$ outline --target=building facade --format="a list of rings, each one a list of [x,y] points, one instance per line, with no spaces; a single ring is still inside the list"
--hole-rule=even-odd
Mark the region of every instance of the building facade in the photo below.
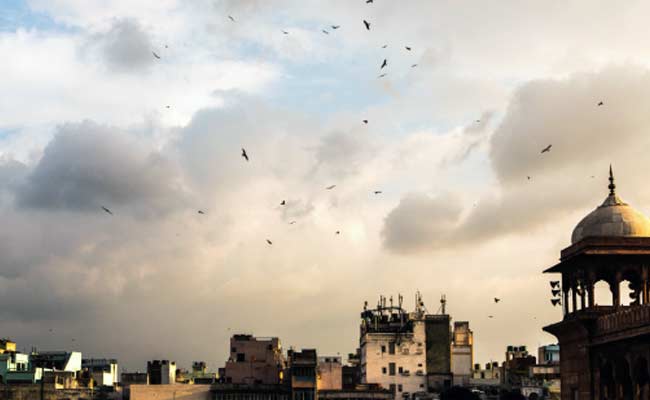
[[[361,382],[367,384],[375,383],[390,390],[396,399],[409,399],[425,393],[429,390],[437,390],[451,385],[451,359],[450,350],[451,336],[448,315],[427,315],[419,293],[416,297],[415,312],[407,313],[402,307],[402,297],[398,295],[398,301],[395,305],[391,297],[388,305],[385,297],[381,296],[376,309],[367,309],[367,303],[361,315],[360,353],[361,357]]]
[[[247,334],[237,334],[232,337],[230,341],[230,356],[220,373],[225,383],[242,384],[259,384],[272,385],[281,383],[283,380],[283,376],[286,363],[282,353],[281,341],[277,338],[257,338]]]
[[[324,390],[343,390],[343,375],[342,371],[343,367],[341,357],[325,356],[327,357],[318,357],[317,382],[317,387],[319,391]]]
[[[82,359],[82,369],[87,370],[97,386],[116,387],[119,383],[118,363],[116,359]]]
[[[616,194],[613,174],[610,167],[609,194],[603,203],[581,221],[573,231],[570,246],[561,251],[560,262],[544,272],[561,274],[561,280],[550,283],[554,287],[560,286],[564,316],[562,320],[543,329],[559,338],[560,352],[561,398],[565,400],[586,400],[603,399],[640,400],[649,398],[650,368],[650,219],[628,205]]]
[[[175,361],[163,360],[147,361],[147,373],[150,385],[161,385],[176,384],[176,373],[177,367]]]
[[[458,321],[454,323],[452,339],[451,356],[451,371],[453,375],[453,384],[459,386],[468,386],[472,377],[472,370],[474,362],[473,355],[473,333],[469,327],[469,322],[465,321]]]

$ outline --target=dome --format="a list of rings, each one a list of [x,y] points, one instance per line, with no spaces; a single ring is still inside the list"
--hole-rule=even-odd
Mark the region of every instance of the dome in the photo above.
[[[609,187],[610,191],[609,195],[602,204],[595,210],[582,219],[573,231],[571,242],[574,244],[587,237],[650,237],[650,219],[624,202],[616,195],[615,190],[614,179],[610,168],[610,183]]]

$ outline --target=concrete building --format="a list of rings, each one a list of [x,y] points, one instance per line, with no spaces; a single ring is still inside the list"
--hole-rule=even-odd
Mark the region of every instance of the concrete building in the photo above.
[[[436,315],[427,315],[419,292],[416,296],[415,312],[408,313],[402,308],[403,298],[399,295],[396,305],[390,297],[388,305],[386,297],[381,296],[376,308],[370,309],[365,305],[361,317],[361,335],[360,339],[361,359],[361,382],[365,384],[376,383],[390,390],[396,399],[408,399],[427,392],[439,390],[451,386],[451,357],[450,353],[451,335],[448,315],[444,314],[444,302],[442,303],[443,313]]]
[[[304,349],[300,352],[289,350],[287,359],[289,367],[290,375],[291,400],[317,400],[317,373],[318,361],[317,354],[315,349]]]
[[[120,382],[123,387],[133,385],[149,385],[149,374],[145,372],[122,372]]]
[[[1,340],[0,338],[0,354],[2,354],[6,352],[16,352],[16,343],[6,338],[2,338]]]
[[[278,384],[283,381],[283,373],[286,363],[282,353],[282,347],[278,338],[258,338],[245,334],[237,334],[232,337],[230,341],[230,356],[223,369],[220,370],[220,375],[224,383],[245,384],[264,384],[269,385]]]
[[[13,352],[6,352],[0,355],[0,383],[17,384],[31,384],[41,380],[42,373],[42,368],[33,368],[28,354],[25,354]]]
[[[324,390],[343,390],[343,378],[342,369],[343,369],[341,357],[318,357],[317,378],[317,388],[319,391]]]
[[[500,367],[498,362],[489,362],[491,363],[486,363],[483,369],[480,364],[475,364],[472,373],[472,377],[470,380],[470,385],[476,387],[497,386],[501,385],[502,368]]]
[[[164,360],[155,360],[147,362],[147,372],[149,379],[149,385],[161,385],[176,384],[176,364],[174,361]]]
[[[83,359],[81,365],[83,369],[88,371],[97,386],[114,387],[119,384],[118,361],[114,359]]]
[[[35,367],[39,367],[56,371],[60,371],[77,373],[82,370],[82,353],[73,351],[72,352],[64,351],[50,351],[44,352],[32,353],[30,356],[32,363]]]
[[[549,345],[545,345],[538,348],[538,363],[544,365],[555,364],[559,364],[560,360],[560,348],[558,344],[553,344]]]
[[[454,323],[452,339],[451,356],[451,371],[453,375],[453,384],[459,386],[468,386],[472,377],[472,370],[474,362],[473,355],[473,333],[469,327],[469,322],[465,321],[458,321]]]
[[[505,361],[503,365],[502,383],[507,387],[513,387],[518,388],[528,381],[530,368],[536,364],[536,358],[528,353],[526,346],[518,346],[508,345],[505,355]]]
[[[562,320],[543,329],[558,338],[560,351],[561,394],[562,400],[629,399],[647,399],[650,394],[650,219],[624,202],[616,193],[613,174],[610,167],[609,193],[604,202],[580,221],[573,231],[570,246],[561,251],[560,262],[544,272],[561,274],[561,280],[550,283],[561,290],[560,302],[564,312]]]

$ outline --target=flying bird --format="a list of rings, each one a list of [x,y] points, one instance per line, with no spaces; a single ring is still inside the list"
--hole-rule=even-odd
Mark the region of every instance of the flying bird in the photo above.
[[[489,315],[488,318],[493,318],[493,315]]]
[[[287,35],[290,33],[288,31],[282,30],[283,34]]]
[[[363,21],[363,22],[367,30],[370,30],[370,23],[368,21],[364,20]]]
[[[198,210],[198,214],[204,215],[206,213],[204,211],[200,210]]]
[[[381,73],[378,77],[378,78],[382,78],[386,76],[388,74],[384,73],[382,75]]]
[[[236,22],[234,18],[230,15],[228,15],[228,17],[231,21]]]
[[[561,290],[559,289],[553,289],[552,292],[553,296],[556,297],[560,294]]]
[[[337,230],[335,234],[338,235],[340,234],[340,231]]]
[[[322,32],[325,34],[329,35],[329,32],[327,30],[323,29]]]
[[[411,47],[407,46],[405,46],[405,48],[407,51],[411,51],[412,50]]]
[[[292,221],[288,224],[292,225],[296,223],[296,221]]]
[[[418,66],[417,62],[416,64],[412,64],[411,67],[412,68],[417,67]]]
[[[243,157],[248,163],[249,159],[249,158],[245,149],[244,148],[240,149],[242,150],[241,157]]]
[[[495,297],[494,300],[495,303],[498,303],[501,299]]]
[[[333,185],[326,187],[326,190],[331,190],[336,187],[336,185]]]
[[[373,0],[366,0],[366,4],[373,3]]]
[[[364,124],[368,124],[368,120],[366,119],[364,119],[363,122]]]
[[[553,306],[557,306],[557,305],[561,304],[561,299],[552,299],[550,300]]]
[[[597,106],[601,106],[604,105],[603,101],[600,101],[597,105]]]
[[[375,195],[380,194],[383,192],[381,190],[378,190],[374,191],[374,193]]]
[[[111,215],[113,215],[113,214],[110,209],[107,208],[103,206],[101,208],[107,213]]]
[[[169,109],[170,107],[170,105],[167,105],[166,108]]]
[[[266,242],[270,245],[272,245],[273,244],[271,240],[267,239],[266,238]]]
[[[160,59],[161,57],[159,55],[152,51],[153,56],[157,59]]]
[[[282,206],[286,205],[286,201],[285,200],[281,200],[283,201],[279,204]]]
[[[340,28],[340,25],[331,25],[331,28],[335,30]]]
[[[388,45],[386,44],[381,47],[383,48],[387,48]]]
[[[530,180],[532,178],[529,176],[527,176],[527,180]]]
[[[552,289],[553,288],[557,288],[560,284],[560,282],[558,281],[551,281],[549,282]]]
[[[549,144],[548,146],[541,151],[542,154],[548,152],[550,152],[552,145],[553,144]]]
[[[382,64],[381,65],[380,69],[382,69],[387,66],[387,59],[384,59]]]

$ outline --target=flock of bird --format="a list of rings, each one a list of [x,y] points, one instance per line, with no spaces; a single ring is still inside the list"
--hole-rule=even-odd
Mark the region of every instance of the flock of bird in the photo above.
[[[550,281],[553,297],[550,302],[555,306],[561,305],[561,298],[558,297],[561,291],[559,288],[559,281]],[[384,58],[380,65],[379,69],[380,73],[378,78],[383,78],[388,74],[383,70],[388,67],[388,59]],[[241,157],[247,162],[251,161],[246,149],[241,148]],[[366,30],[370,32],[372,24],[367,20],[363,19],[362,22]],[[541,150],[541,154],[548,153],[552,150],[552,144],[549,144]],[[111,216],[114,215],[110,209],[101,205],[102,210]],[[153,57],[159,61],[162,57],[152,50]],[[333,30],[338,30],[342,25],[332,25],[328,26]],[[325,187],[325,190],[333,190],[337,186],[335,184]],[[228,19],[234,23],[238,22],[232,15],[228,15]],[[285,35],[289,35],[290,31],[284,29],[280,31]],[[321,29],[323,34],[329,35],[330,31],[326,29]],[[382,190],[376,190],[372,192],[376,195],[382,194]],[[269,246],[273,245],[273,241],[267,238],[266,242]],[[494,304],[499,303],[502,299],[494,297]],[[412,51],[412,46],[404,46],[406,51]],[[282,200],[279,206],[286,206],[286,200]],[[604,105],[604,101],[600,101],[596,104],[599,107]],[[206,211],[198,210],[198,214],[205,215]],[[372,4],[374,0],[364,0],[368,4]],[[361,121],[365,124],[370,123],[366,118]],[[411,65],[412,68],[417,67],[417,62]],[[341,231],[337,230],[334,234],[340,235]],[[293,225],[297,221],[290,221],[289,224]],[[387,48],[389,44],[384,44],[382,48]],[[526,179],[530,180],[532,178],[528,175]],[[493,318],[493,315],[489,315],[488,318]],[[481,123],[480,119],[475,122]],[[168,104],[166,107],[171,108]]]

